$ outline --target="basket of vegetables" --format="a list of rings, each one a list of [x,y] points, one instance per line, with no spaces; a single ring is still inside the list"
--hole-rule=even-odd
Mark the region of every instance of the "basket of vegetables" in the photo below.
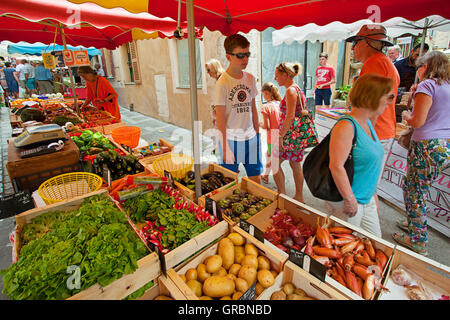
[[[80,153],[84,153],[87,155],[91,155],[100,153],[100,152],[112,149],[116,149],[116,147],[109,139],[105,137],[99,132],[95,132],[95,133],[91,130],[85,130],[80,134],[75,134],[70,137],[75,143],[79,147]]]

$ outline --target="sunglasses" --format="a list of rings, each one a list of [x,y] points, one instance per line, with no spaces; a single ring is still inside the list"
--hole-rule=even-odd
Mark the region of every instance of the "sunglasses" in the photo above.
[[[251,54],[250,52],[245,52],[247,53],[228,53],[228,54],[236,56],[239,59],[243,59],[245,57],[249,58]]]
[[[355,47],[358,42],[365,39],[366,38],[357,38],[359,39],[354,39],[352,42],[352,49]]]
[[[279,66],[278,70],[279,68],[279,70],[288,74],[289,73],[286,68],[285,69],[284,63],[281,63]]]
[[[387,98],[389,99],[387,100],[394,100],[395,96],[394,94],[390,94]]]

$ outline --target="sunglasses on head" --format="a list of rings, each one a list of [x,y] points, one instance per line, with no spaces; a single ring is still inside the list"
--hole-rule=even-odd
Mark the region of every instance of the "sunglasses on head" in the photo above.
[[[245,52],[247,53],[228,53],[228,54],[236,56],[239,59],[243,59],[244,57],[248,57],[246,58],[250,57],[251,53],[249,52]]]

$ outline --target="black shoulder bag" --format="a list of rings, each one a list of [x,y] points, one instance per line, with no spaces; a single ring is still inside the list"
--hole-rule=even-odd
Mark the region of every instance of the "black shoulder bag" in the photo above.
[[[332,129],[328,134],[317,146],[312,149],[305,159],[303,166],[303,170],[304,178],[308,187],[313,195],[314,196],[320,199],[335,202],[342,201],[343,199],[336,186],[329,167],[329,145]],[[354,121],[351,117],[344,117],[352,122],[354,130],[354,135],[352,143],[352,148],[346,161],[344,167],[347,173],[351,185],[352,182],[354,169],[353,164],[353,150],[356,145],[356,127]]]

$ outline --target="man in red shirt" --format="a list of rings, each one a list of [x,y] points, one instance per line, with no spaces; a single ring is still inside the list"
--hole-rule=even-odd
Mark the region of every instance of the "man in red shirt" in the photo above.
[[[319,65],[316,70],[316,83],[314,87],[316,88],[314,92],[316,108],[321,107],[324,103],[326,108],[330,108],[330,99],[332,94],[330,85],[336,83],[336,74],[335,70],[331,65],[327,64],[328,58],[328,54],[323,52],[319,56]]]

